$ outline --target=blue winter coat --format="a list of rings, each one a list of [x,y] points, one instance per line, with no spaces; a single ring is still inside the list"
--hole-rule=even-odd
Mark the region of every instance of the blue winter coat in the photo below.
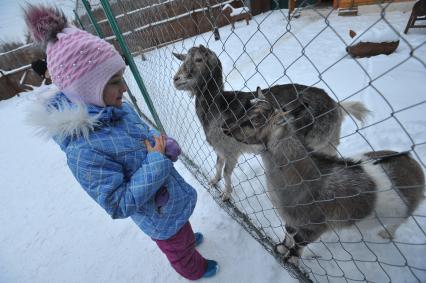
[[[77,105],[72,103],[62,94],[57,94],[54,98],[44,103],[48,106],[46,115],[52,119],[60,120],[61,125],[45,130],[50,133],[67,156],[68,165],[75,177],[88,194],[113,218],[125,218],[130,216],[139,227],[151,238],[161,240],[171,238],[187,222],[196,204],[196,191],[188,184],[184,180],[175,169],[171,161],[161,153],[155,152],[148,152],[144,144],[144,140],[149,139],[153,145],[153,134],[128,103],[124,102],[121,108]],[[163,192],[167,190],[169,197],[167,203],[161,207],[155,199],[160,187]],[[55,115],[64,115],[64,119],[58,119]]]

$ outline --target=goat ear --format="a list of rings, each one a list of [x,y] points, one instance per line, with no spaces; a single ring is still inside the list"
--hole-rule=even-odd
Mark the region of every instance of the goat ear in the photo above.
[[[257,91],[257,97],[260,99],[265,99],[265,97],[263,93],[261,88],[258,86],[257,89],[256,93]]]
[[[187,55],[185,54],[178,53],[172,52],[172,53],[178,60],[183,61],[184,61]]]
[[[199,47],[199,48],[202,52],[206,52],[207,50],[207,49],[204,45],[200,44]]]

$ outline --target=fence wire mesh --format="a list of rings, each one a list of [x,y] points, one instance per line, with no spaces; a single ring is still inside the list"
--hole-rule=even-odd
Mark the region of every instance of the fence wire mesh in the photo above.
[[[350,115],[344,119],[338,141],[337,158],[355,158],[356,154],[387,149],[402,152],[408,151],[424,172],[426,152],[425,94],[426,86],[426,29],[410,29],[404,33],[414,2],[368,1],[368,6],[357,6],[367,1],[344,1],[326,2],[296,2],[297,9],[290,13],[282,1],[236,1],[142,0],[134,1],[118,0],[111,3],[113,12],[167,134],[179,141],[184,153],[183,161],[219,204],[280,262],[291,274],[302,281],[311,280],[317,282],[426,282],[426,205],[423,201],[409,216],[397,231],[394,238],[378,236],[378,232],[385,228],[383,218],[374,213],[362,220],[349,217],[339,221],[353,223],[346,229],[336,228],[336,220],[329,218],[320,223],[327,225],[327,232],[307,245],[300,258],[298,267],[290,263],[274,248],[286,238],[285,218],[271,201],[271,187],[267,185],[268,167],[264,165],[265,151],[241,154],[231,176],[232,190],[230,201],[223,201],[221,196],[225,185],[222,180],[214,186],[208,183],[216,175],[216,154],[197,115],[216,115],[213,109],[211,113],[196,113],[195,98],[173,87],[173,79],[182,63],[174,57],[172,53],[186,54],[192,47],[202,45],[207,47],[217,55],[223,68],[223,82],[225,90],[252,92],[254,98],[256,88],[268,89],[275,85],[298,84],[324,89],[330,97],[341,105],[349,101],[362,101],[371,112],[363,124]],[[383,201],[395,211],[398,203],[406,199],[396,183],[410,176],[398,160],[395,172],[387,172],[375,179],[379,187],[390,181],[390,190],[397,193]],[[399,45],[393,54],[363,58],[348,56],[347,47],[352,48],[359,42],[384,42]],[[91,1],[91,9],[104,36],[119,48],[99,2]],[[76,12],[84,29],[97,34],[81,1],[77,1]],[[126,70],[126,81],[134,94],[138,93],[137,85],[131,73]],[[246,12],[242,6],[251,8],[252,17],[231,24],[235,18]],[[321,168],[316,168],[321,175],[313,179],[301,181],[304,186],[327,177]],[[345,172],[332,172],[339,182],[350,186],[352,180],[342,181]],[[138,104],[146,116],[154,121],[140,95]],[[333,201],[337,198],[332,184],[328,184],[332,197],[314,203]],[[345,163],[344,170],[350,170],[360,164],[351,165],[339,159],[334,163]],[[304,159],[313,158],[311,148],[303,150]],[[371,52],[375,45],[351,52]],[[346,17],[338,14],[353,13],[357,7],[357,16]],[[389,45],[380,45],[381,52],[388,52]],[[366,206],[358,205],[354,197],[354,207],[363,210]],[[312,114],[314,124],[321,119]],[[235,9],[226,10],[227,4],[232,5]],[[348,12],[337,7],[352,8]],[[225,105],[224,113],[231,105]]]

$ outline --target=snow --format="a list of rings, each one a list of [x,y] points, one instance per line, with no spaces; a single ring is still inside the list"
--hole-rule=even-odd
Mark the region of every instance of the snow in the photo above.
[[[0,53],[0,56],[6,55],[10,53],[15,52],[18,50],[26,48],[31,46],[32,45],[34,44],[32,43],[28,43],[30,44],[25,44],[21,46],[20,46],[17,48],[10,50],[6,52]]]
[[[245,7],[242,7],[238,8],[234,8],[231,14],[229,15],[231,16],[235,16],[246,13],[249,13],[249,9]]]
[[[355,45],[356,43],[363,42],[370,42],[374,43],[389,42],[398,41],[400,38],[397,32],[389,27],[387,24],[383,24],[379,27],[375,27],[368,30],[362,34],[357,34],[352,44]]]
[[[186,180],[197,189],[199,197],[196,209],[191,219],[194,229],[204,233],[205,241],[200,248],[201,254],[219,261],[221,268],[219,275],[205,282],[295,282],[264,248],[223,211],[230,207],[219,202],[217,189],[205,190],[207,179],[214,175],[215,154],[207,142],[194,110],[194,101],[184,92],[176,91],[172,84],[172,78],[180,63],[172,56],[172,52],[185,52],[192,46],[204,44],[219,54],[224,70],[225,89],[252,90],[274,84],[291,82],[322,87],[337,101],[358,100],[363,102],[373,111],[364,127],[348,117],[344,122],[339,152],[346,157],[371,149],[413,150],[412,155],[425,167],[426,154],[425,77],[426,58],[425,29],[412,29],[407,35],[401,34],[410,15],[395,9],[386,13],[383,19],[379,13],[364,13],[349,19],[325,10],[303,11],[301,17],[289,24],[285,20],[286,10],[270,12],[254,17],[250,24],[236,23],[234,33],[229,25],[220,29],[221,40],[215,42],[210,32],[145,53],[146,61],[136,58],[136,62],[162,122],[168,134],[177,139],[195,167],[196,179],[180,161],[175,164]],[[3,225],[0,235],[0,282],[187,282],[169,267],[165,258],[151,240],[147,237],[129,220],[112,220],[86,195],[69,172],[64,155],[54,142],[38,139],[25,121],[25,109],[30,107],[41,88],[6,101],[0,101],[1,160],[0,221]],[[424,202],[397,232],[395,240],[390,242],[377,237],[376,230],[369,230],[369,223],[358,224],[356,228],[329,233],[307,247],[300,266],[308,271],[312,280],[320,282],[344,282],[354,280],[409,282],[426,281],[426,206]],[[269,201],[266,191],[264,171],[259,156],[247,154],[242,156],[233,174],[232,203],[249,217],[252,223],[275,243],[283,239],[283,223]],[[396,52],[388,56],[384,55],[354,60],[345,54],[345,47],[353,41],[348,33],[351,28],[361,35],[371,26],[386,27],[385,20],[391,24],[395,33],[402,39]],[[145,114],[153,120],[130,72],[126,69],[126,80]]]
[[[0,70],[3,73],[3,74],[1,74],[0,73],[0,78],[4,74],[5,76],[8,75],[12,74],[12,75],[22,71],[25,70],[29,69],[31,68],[31,64],[27,64],[29,65],[25,65],[15,69],[5,71],[1,69]]]
[[[229,8],[233,11],[230,14],[230,16],[236,16],[241,14],[248,13],[250,12],[248,8],[246,7],[235,8],[231,5],[229,4],[227,4],[223,6],[222,11],[228,8]],[[229,1],[227,2],[231,2],[233,1]],[[222,2],[221,5],[223,4]]]

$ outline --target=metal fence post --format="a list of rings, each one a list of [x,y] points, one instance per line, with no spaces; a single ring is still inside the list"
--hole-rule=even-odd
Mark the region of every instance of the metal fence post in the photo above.
[[[212,10],[210,0],[207,0],[207,6],[208,4],[207,10],[208,16],[213,28],[213,32],[215,41],[219,40],[220,38],[219,30],[216,23],[216,19],[214,18],[212,14]]]
[[[75,9],[74,8],[73,12],[75,16],[75,18],[79,24],[82,29],[85,30],[85,28],[82,22]]]
[[[98,35],[100,38],[104,38],[104,35],[99,25],[96,20],[96,19],[93,14],[92,9],[89,2],[86,0],[82,0],[82,2],[87,12],[87,14]]]
[[[108,19],[108,21],[114,33],[123,53],[126,58],[130,68],[139,87],[146,103],[154,119],[158,129],[162,132],[165,132],[164,128],[160,120],[152,102],[149,96],[148,92],[140,75],[136,65],[126,43],[125,42],[120,29],[112,12],[112,10],[107,0],[100,0],[101,4]]]

